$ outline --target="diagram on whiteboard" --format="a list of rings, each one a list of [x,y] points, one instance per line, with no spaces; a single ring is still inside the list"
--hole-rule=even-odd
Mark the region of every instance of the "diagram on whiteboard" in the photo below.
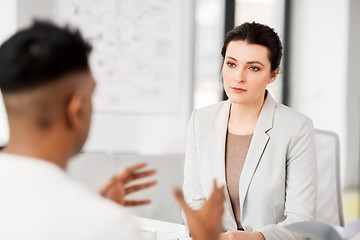
[[[182,55],[182,43],[181,10],[181,0],[95,0],[65,0],[59,2],[59,19],[80,29],[85,38],[92,44],[93,50],[90,59],[90,63],[94,77],[98,83],[94,98],[94,111],[146,113],[175,113],[180,100],[182,75],[181,63]]]

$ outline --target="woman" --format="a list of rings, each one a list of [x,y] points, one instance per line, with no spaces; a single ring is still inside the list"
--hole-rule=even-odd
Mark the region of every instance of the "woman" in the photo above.
[[[226,232],[219,239],[303,239],[303,237],[287,230],[281,226],[297,221],[309,221],[314,218],[316,203],[316,165],[312,121],[307,117],[275,101],[266,89],[267,85],[274,82],[279,72],[279,66],[282,54],[281,42],[274,30],[264,25],[252,22],[242,24],[227,33],[221,53],[223,57],[222,73],[225,91],[229,99],[225,101],[194,111],[189,123],[183,188],[186,201],[193,208],[198,209],[207,201],[212,189],[212,179],[216,178],[219,184],[225,184],[226,197],[223,227]]]

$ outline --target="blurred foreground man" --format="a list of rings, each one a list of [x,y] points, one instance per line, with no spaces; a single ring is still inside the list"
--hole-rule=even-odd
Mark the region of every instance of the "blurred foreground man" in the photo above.
[[[88,65],[88,57],[92,48],[81,36],[79,32],[66,28],[62,28],[46,22],[35,22],[32,26],[15,34],[0,47],[0,84],[9,121],[10,137],[8,144],[0,154],[0,239],[68,240],[95,239],[117,240],[124,239],[140,239],[138,228],[122,207],[90,191],[80,183],[70,178],[65,171],[69,159],[80,151],[88,135],[92,112],[92,95],[95,87],[95,83]],[[180,191],[176,189],[175,194],[188,217],[189,228],[194,239],[202,240],[217,239],[220,232],[224,198],[223,187],[218,188],[215,182],[213,195],[200,211],[194,211],[188,208]],[[114,199],[114,192],[111,187],[117,179],[113,179],[111,183],[101,190],[101,195]],[[117,202],[124,203],[123,195]],[[139,186],[144,188],[154,184],[150,183],[146,186]],[[135,170],[144,166],[139,164]],[[129,174],[132,179],[135,174]],[[152,175],[149,171],[146,175]]]

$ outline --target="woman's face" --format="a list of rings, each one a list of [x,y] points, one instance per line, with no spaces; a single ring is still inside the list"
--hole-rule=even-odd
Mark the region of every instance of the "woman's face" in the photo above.
[[[249,44],[241,40],[235,40],[237,41],[232,41],[228,44],[222,70],[225,92],[232,103],[241,104],[250,104],[265,100],[264,99],[265,90],[267,85],[275,80],[279,69],[277,69],[271,73],[271,64],[268,58],[268,51],[265,46],[254,44]]]

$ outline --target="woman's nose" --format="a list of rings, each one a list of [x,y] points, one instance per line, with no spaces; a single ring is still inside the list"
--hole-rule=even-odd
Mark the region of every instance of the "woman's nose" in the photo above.
[[[243,70],[239,70],[235,73],[235,77],[234,80],[239,83],[247,81],[245,80],[245,75]]]

